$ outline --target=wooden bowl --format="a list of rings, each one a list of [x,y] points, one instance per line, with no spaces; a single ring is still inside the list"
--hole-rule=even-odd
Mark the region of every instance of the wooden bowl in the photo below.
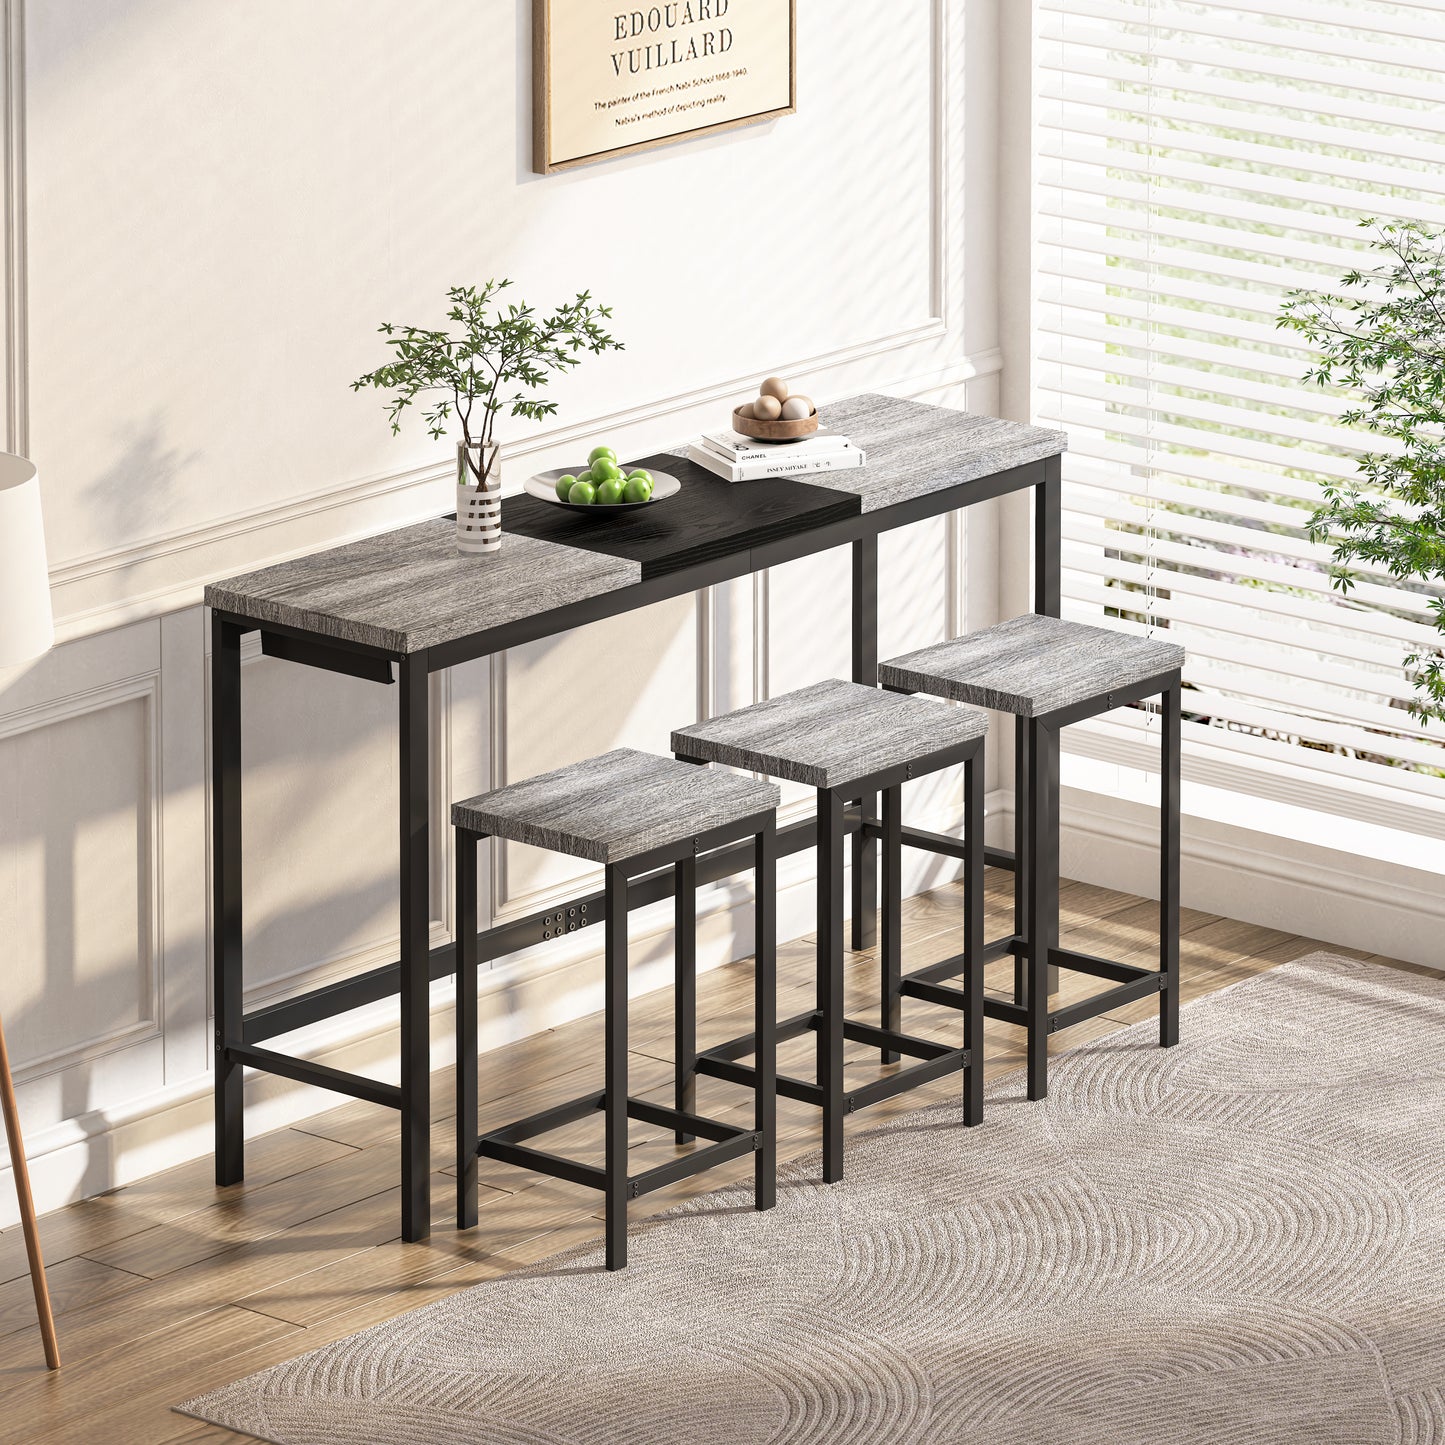
[[[820,423],[816,409],[808,418],[800,420],[780,420],[768,421],[744,417],[739,409],[734,410],[732,417],[732,426],[738,433],[755,439],[769,441],[787,441],[800,439],[816,432]]]

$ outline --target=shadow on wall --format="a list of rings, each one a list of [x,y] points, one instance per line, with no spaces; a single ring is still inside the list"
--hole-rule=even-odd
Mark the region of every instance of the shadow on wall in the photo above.
[[[132,427],[115,439],[119,454],[83,490],[88,509],[100,520],[99,530],[108,533],[125,530],[137,514],[165,517],[185,475],[202,458],[199,452],[184,453],[165,441],[164,414],[157,409],[144,423]]]

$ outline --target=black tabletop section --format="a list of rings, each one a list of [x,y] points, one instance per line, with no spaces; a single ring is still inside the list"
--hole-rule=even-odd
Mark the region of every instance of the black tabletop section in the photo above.
[[[503,498],[503,531],[637,561],[644,581],[858,516],[862,506],[860,496],[781,477],[730,484],[697,465],[671,454],[658,454],[627,465],[668,472],[682,483],[679,494],[647,507],[619,513],[573,511],[525,494]]]

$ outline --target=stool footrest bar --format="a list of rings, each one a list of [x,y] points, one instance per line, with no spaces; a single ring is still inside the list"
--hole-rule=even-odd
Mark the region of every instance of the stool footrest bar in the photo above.
[[[756,1071],[753,1066],[718,1057],[712,1053],[700,1054],[695,1063],[695,1071],[700,1075],[714,1077],[751,1090],[756,1086]],[[822,1104],[822,1092],[818,1084],[784,1075],[776,1075],[775,1092],[780,1096],[818,1105]]]
[[[920,1039],[900,1032],[845,1019],[843,1026],[845,1040],[882,1049],[886,1048],[901,1053],[927,1060],[937,1059],[958,1052],[951,1046]]]
[[[1029,1024],[1029,1017],[1027,1008],[1010,1000],[986,996],[983,1005],[985,1017],[1025,1027]]]
[[[1165,984],[1165,975],[1149,970],[1144,977],[1121,985],[1049,1013],[1049,1031],[1054,1032],[1098,1016],[1126,1003],[1157,994]]]
[[[1120,963],[1109,959],[1065,949],[1050,950],[1049,960],[1051,964],[1122,983],[1126,983],[1149,977],[1157,977],[1157,970]]]
[[[483,1136],[478,1145],[478,1156],[492,1159],[587,1187],[601,1190],[605,1188],[606,1174],[603,1168],[580,1163],[550,1152],[523,1145],[510,1143]]]
[[[572,1123],[604,1108],[606,1096],[604,1091],[600,1091],[559,1105],[508,1125],[489,1131],[483,1138],[506,1143],[517,1143]]]
[[[638,1197],[731,1160],[754,1153],[760,1146],[762,1137],[751,1130],[729,1131],[729,1137],[649,1169],[629,1179],[627,1191],[629,1197]]]
[[[845,1107],[851,1112],[865,1108],[912,1089],[968,1067],[970,1062],[969,1050],[950,1050],[935,1058],[900,1070],[895,1074],[874,1080],[848,1092],[845,1096]]]
[[[846,1113],[858,1110],[969,1066],[969,1051],[851,1020],[843,1020],[844,1038],[875,1048],[887,1048],[921,1061],[843,1093],[842,1100]],[[696,1072],[750,1088],[755,1085],[756,1073],[753,1067],[719,1055],[718,1049],[700,1053],[695,1064]],[[819,1083],[778,1073],[775,1084],[777,1095],[823,1108],[827,1097]],[[735,1055],[749,1053],[754,1039],[750,1035],[721,1046]],[[815,1013],[799,1019],[817,1019]]]
[[[816,1009],[779,1022],[775,1025],[775,1038],[779,1044],[792,1040],[818,1028],[821,1015]],[[719,1045],[708,1048],[704,1054],[717,1060],[735,1061],[753,1052],[756,1045],[756,1033],[749,1033]]]
[[[752,1133],[750,1129],[744,1130],[737,1126],[724,1125],[713,1120],[687,1112],[641,1100],[629,1099],[627,1113],[630,1118],[671,1130],[685,1132],[715,1141],[727,1141],[742,1133]]]
[[[738,1127],[629,1096],[626,1116],[676,1132],[683,1132],[715,1141],[628,1180],[628,1195],[633,1198],[736,1157],[754,1152],[761,1147],[761,1136],[751,1128]],[[603,1191],[606,1187],[606,1169],[578,1162],[549,1151],[533,1148],[518,1142],[592,1114],[605,1104],[605,1092],[586,1096],[481,1136],[477,1143],[477,1155]]]

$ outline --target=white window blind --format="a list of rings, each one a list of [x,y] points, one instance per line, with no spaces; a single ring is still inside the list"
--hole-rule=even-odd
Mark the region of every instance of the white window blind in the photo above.
[[[1328,553],[1304,532],[1324,477],[1352,477],[1357,456],[1381,440],[1339,425],[1340,401],[1299,381],[1307,361],[1297,336],[1274,328],[1280,301],[1291,287],[1330,287],[1365,253],[1361,216],[1445,222],[1445,0],[1037,0],[1035,407],[1039,421],[1070,433],[1064,472],[1064,615],[1177,640],[1186,647],[1186,751],[1236,759],[1241,789],[1284,777],[1326,809],[1444,835],[1445,730],[1411,718],[1404,656],[1441,643],[1427,610],[1430,592],[1367,573],[1349,594],[1331,590]],[[1148,728],[1148,716],[1136,712],[1114,727]]]

